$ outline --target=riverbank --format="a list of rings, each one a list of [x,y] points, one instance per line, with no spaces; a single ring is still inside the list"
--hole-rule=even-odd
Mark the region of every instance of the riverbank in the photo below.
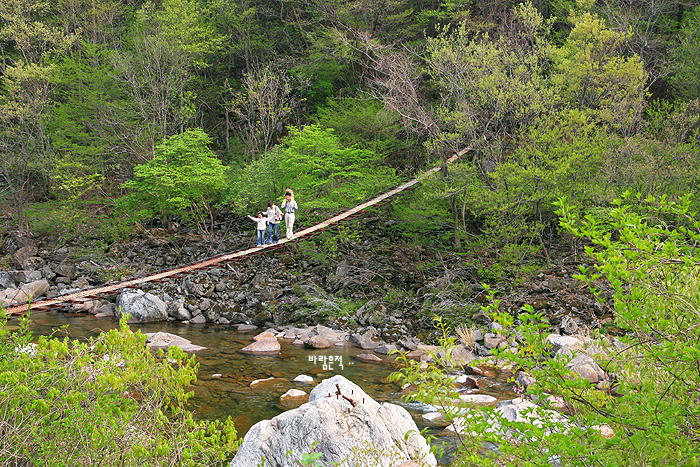
[[[450,326],[466,325],[485,326],[490,321],[480,309],[488,300],[481,283],[485,281],[472,259],[460,253],[391,240],[392,224],[368,214],[352,225],[352,233],[332,231],[317,239],[302,242],[240,262],[157,284],[144,284],[142,290],[159,298],[166,307],[161,319],[192,324],[210,323],[225,326],[244,324],[280,329],[285,326],[324,324],[339,330],[359,332],[391,344],[412,337],[429,344],[435,341],[434,316],[439,315]],[[235,230],[236,218],[222,220],[218,232],[207,240],[188,232],[170,234],[158,227],[148,230],[126,242],[111,244],[100,262],[81,256],[81,246],[71,244],[52,249],[55,238],[33,239],[5,236],[5,252],[13,258],[16,268],[2,273],[2,286],[6,289],[17,288],[23,283],[46,279],[49,286],[47,296],[101,284],[107,280],[125,279],[245,247],[253,240],[249,230]],[[560,258],[556,264],[515,283],[502,281],[491,285],[501,299],[501,310],[516,315],[524,304],[545,311],[555,332],[574,334],[584,327],[600,327],[610,322],[609,312],[594,299],[587,289],[571,277],[578,271],[579,263]],[[102,317],[117,315],[116,297],[101,299],[67,306],[64,311],[86,313]]]

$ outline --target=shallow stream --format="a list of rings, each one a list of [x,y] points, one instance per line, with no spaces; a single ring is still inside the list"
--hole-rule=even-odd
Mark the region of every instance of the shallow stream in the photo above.
[[[151,323],[130,326],[133,331],[140,330],[144,333],[161,331],[178,335],[209,350],[196,352],[199,369],[198,380],[194,387],[195,396],[190,401],[197,417],[207,419],[232,417],[241,438],[258,421],[276,416],[284,410],[279,404],[279,397],[290,388],[301,389],[308,393],[321,380],[339,373],[363,388],[365,392],[379,402],[388,401],[404,406],[412,415],[420,428],[424,427],[420,414],[429,410],[417,403],[407,403],[402,400],[398,383],[387,382],[387,378],[396,368],[392,357],[381,356],[385,362],[381,364],[362,363],[355,356],[367,352],[348,344],[323,350],[313,350],[291,345],[291,340],[280,339],[281,353],[277,356],[257,356],[241,353],[240,349],[251,343],[256,333],[238,333],[234,327],[220,327],[209,325],[185,325],[172,323]],[[89,337],[117,327],[116,320],[96,319],[90,316],[55,312],[34,314],[31,318],[30,330],[36,335],[48,335],[52,333],[58,337],[69,335],[74,338]],[[511,399],[516,397],[503,374],[492,372],[480,380],[482,393],[491,395],[499,399]],[[291,381],[301,373],[314,377],[314,383],[307,386]],[[276,379],[251,388],[252,381],[272,377]],[[67,330],[60,329],[67,324]],[[449,461],[449,455],[443,461]]]

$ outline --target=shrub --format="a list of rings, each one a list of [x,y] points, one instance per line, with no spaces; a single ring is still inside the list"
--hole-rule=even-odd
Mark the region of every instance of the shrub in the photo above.
[[[42,203],[35,203],[28,207],[26,214],[32,230],[37,235],[50,237],[55,248],[61,247],[68,244],[77,248],[72,252],[80,259],[84,258],[98,260],[104,256],[104,251],[107,246],[117,240],[127,238],[132,233],[131,224],[126,216],[120,215],[110,215],[106,213],[104,208],[111,203],[107,200],[98,200],[82,202],[78,200],[66,201],[54,201]]]
[[[627,332],[616,340],[594,333],[593,347],[554,354],[547,338],[551,328],[545,317],[526,306],[517,317],[496,311],[499,303],[495,299],[487,309],[502,327],[499,332],[518,342],[518,351],[495,350],[496,358],[528,372],[535,379],[524,396],[534,402],[514,420],[491,408],[476,408],[460,402],[455,408],[453,401],[459,399],[436,353],[436,362],[423,371],[412,364],[396,377],[418,386],[416,398],[425,403],[442,407],[450,421],[460,428],[460,450],[453,465],[602,466],[698,466],[700,419],[700,372],[700,353],[696,344],[700,339],[700,250],[700,219],[689,208],[692,204],[689,195],[674,203],[668,200],[625,195],[609,213],[611,223],[604,227],[591,214],[582,219],[572,207],[560,201],[561,227],[593,244],[585,249],[596,266],[583,270],[578,278],[589,283],[596,294],[601,281],[609,283],[613,291],[615,325]],[[567,365],[581,353],[591,354],[611,378],[598,388],[571,371]],[[564,408],[566,417],[554,410],[555,401]],[[443,338],[448,354],[455,341]]]
[[[22,318],[19,332],[10,330],[7,325],[7,317],[2,310],[0,320],[0,454],[4,466],[78,466],[82,465],[127,466],[175,465],[179,466],[220,465],[237,449],[236,433],[231,421],[206,423],[195,421],[184,405],[191,394],[184,390],[196,377],[197,366],[194,356],[186,356],[182,350],[173,348],[154,356],[145,345],[145,334],[130,332],[123,317],[119,327],[87,342],[41,336],[34,345],[27,330],[28,318]]]

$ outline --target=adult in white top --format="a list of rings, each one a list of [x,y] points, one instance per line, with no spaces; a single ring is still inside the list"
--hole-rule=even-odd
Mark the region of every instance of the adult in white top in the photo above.
[[[298,208],[297,202],[293,199],[291,194],[287,193],[285,196],[285,200],[282,204],[281,208],[284,210],[285,214],[286,236],[287,240],[292,240],[294,238],[293,233],[293,227],[295,220],[295,212]]]

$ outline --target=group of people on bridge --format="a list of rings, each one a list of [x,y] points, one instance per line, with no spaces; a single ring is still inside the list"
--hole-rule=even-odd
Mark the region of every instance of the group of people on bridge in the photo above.
[[[284,201],[280,207],[276,206],[275,201],[269,201],[266,211],[258,211],[257,217],[247,216],[257,224],[257,236],[256,245],[261,246],[278,243],[279,237],[279,226],[284,214],[284,220],[286,228],[286,238],[291,241],[294,237],[293,232],[293,228],[295,220],[295,211],[299,208],[294,198],[294,193],[290,187],[286,187]]]

